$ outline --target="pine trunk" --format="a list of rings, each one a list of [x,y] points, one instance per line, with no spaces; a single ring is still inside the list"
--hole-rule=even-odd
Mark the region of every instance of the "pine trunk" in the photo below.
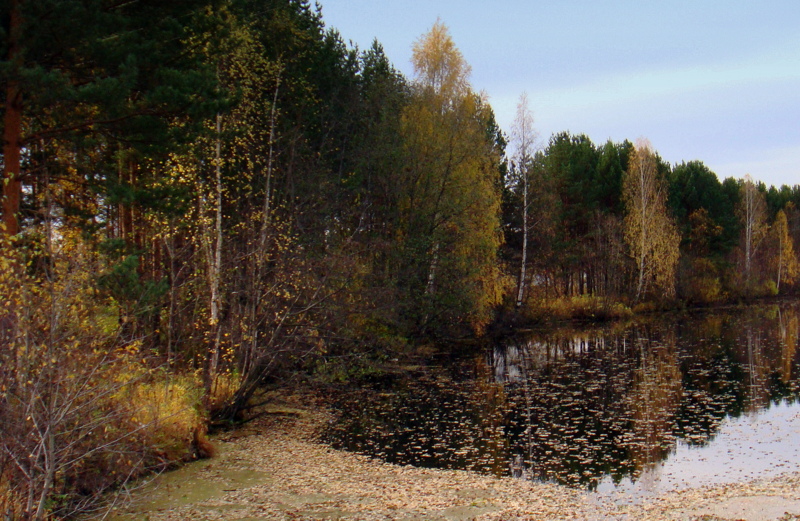
[[[22,94],[13,66],[20,58],[18,39],[18,35],[21,25],[21,17],[18,0],[11,0],[10,5],[10,15],[8,37],[8,61],[12,64],[11,77],[8,82],[6,92],[3,139],[3,178],[2,219],[5,226],[5,232],[9,235],[16,235],[20,230],[18,215],[20,208],[22,190],[21,186],[20,171],[22,120],[23,109],[22,102]]]

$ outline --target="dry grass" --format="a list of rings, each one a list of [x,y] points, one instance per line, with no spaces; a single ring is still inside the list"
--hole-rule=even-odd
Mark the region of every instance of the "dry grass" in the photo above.
[[[165,371],[161,371],[149,378],[139,379],[127,387],[114,399],[125,403],[130,413],[130,422],[143,428],[138,438],[146,451],[157,457],[166,464],[186,458],[190,453],[190,434],[197,428],[202,427],[205,421],[201,413],[202,388],[198,378],[193,375],[175,375]]]
[[[546,321],[563,321],[570,320],[593,321],[606,321],[630,318],[633,314],[630,308],[621,303],[611,301],[603,297],[587,296],[579,296],[575,297],[563,297],[555,299],[548,299],[540,301],[530,302],[526,310],[526,317],[531,320],[539,322]]]

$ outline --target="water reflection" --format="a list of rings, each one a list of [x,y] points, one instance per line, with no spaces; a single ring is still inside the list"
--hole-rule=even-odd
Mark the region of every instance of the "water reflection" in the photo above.
[[[631,415],[631,430],[624,440],[624,445],[634,466],[633,476],[637,477],[644,471],[651,469],[671,452],[675,445],[676,438],[673,432],[678,408],[681,402],[683,385],[675,345],[674,333],[668,332],[662,345],[651,345],[646,335],[636,335],[636,341],[639,346],[639,363],[634,372],[634,383],[627,397],[627,407]]]
[[[781,362],[781,367],[782,371],[781,376],[783,383],[787,383],[791,380],[792,370],[792,363],[796,355],[798,332],[798,313],[790,312],[785,313],[779,313],[779,317],[780,339],[782,343]]]
[[[798,307],[793,303],[784,305],[679,317],[604,330],[556,332],[512,338],[478,356],[400,378],[392,386],[345,395],[337,405],[341,415],[325,435],[334,446],[373,455],[394,463],[445,468],[456,468],[556,482],[596,490],[611,487],[654,489],[668,466],[670,476],[678,476],[673,463],[680,460],[684,466],[698,465],[682,454],[727,450],[729,458],[745,461],[759,450],[757,440],[746,449],[730,442],[737,437],[724,429],[741,418],[756,427],[762,422],[784,422],[762,412],[778,404],[792,412],[798,394],[797,367]],[[783,466],[800,466],[800,453],[795,461],[780,461]]]

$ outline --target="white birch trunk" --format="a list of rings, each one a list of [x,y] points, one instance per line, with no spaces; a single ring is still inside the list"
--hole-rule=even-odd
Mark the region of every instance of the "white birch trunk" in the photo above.
[[[428,275],[426,287],[426,294],[433,295],[435,291],[435,284],[436,272],[438,267],[439,255],[439,243],[435,242],[432,248],[432,255],[431,262]]]
[[[522,255],[519,280],[516,307],[518,308],[522,306],[526,282],[526,275],[528,240],[529,229],[528,220],[528,175],[527,166],[524,166],[523,187],[524,191],[523,196],[523,238]]]

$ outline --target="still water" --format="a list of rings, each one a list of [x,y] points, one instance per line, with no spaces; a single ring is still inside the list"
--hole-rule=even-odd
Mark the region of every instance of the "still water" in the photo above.
[[[335,405],[340,415],[324,435],[335,447],[366,454],[399,464],[466,470],[560,483],[601,493],[632,498],[678,489],[773,475],[800,469],[800,387],[797,348],[800,307],[797,302],[776,305],[673,316],[599,329],[552,331],[509,338],[478,353],[436,363],[342,397]]]

